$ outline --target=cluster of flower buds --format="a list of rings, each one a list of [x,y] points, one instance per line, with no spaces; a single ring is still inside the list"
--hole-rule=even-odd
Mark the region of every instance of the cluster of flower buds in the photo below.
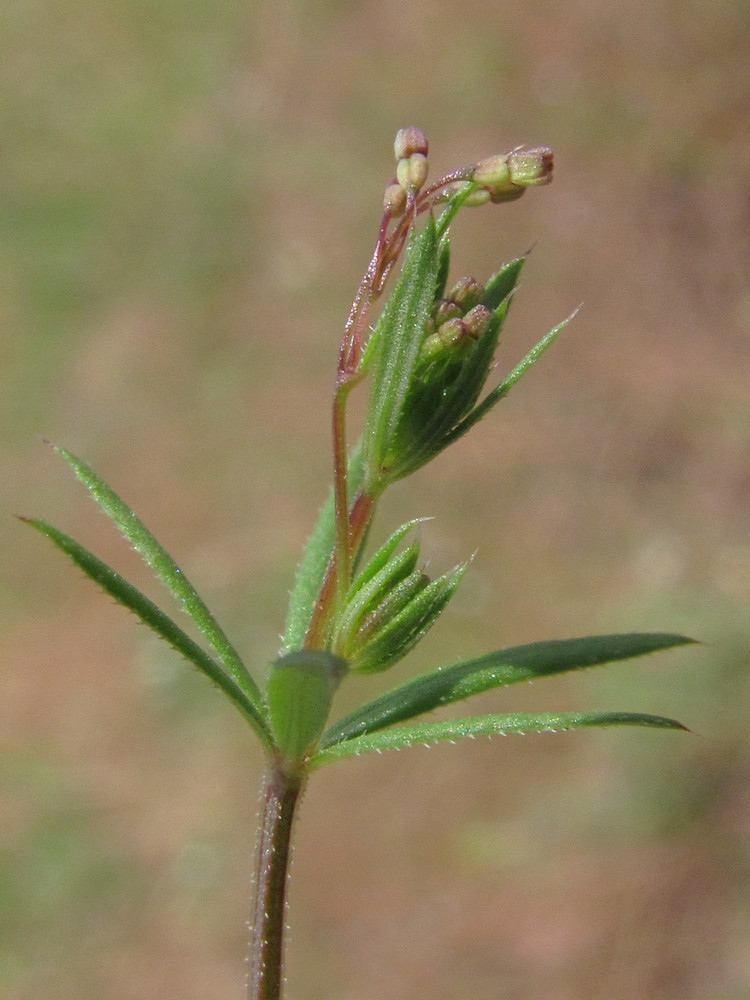
[[[470,206],[510,201],[519,198],[528,187],[546,185],[552,181],[553,153],[550,147],[516,148],[508,152],[487,157],[474,165],[452,173],[422,191],[428,172],[428,141],[423,131],[414,125],[398,130],[394,144],[396,163],[396,177],[386,188],[384,195],[384,210],[391,219],[403,216],[408,203],[416,204],[419,212],[433,203],[448,201],[451,195],[464,188],[468,180],[473,187],[464,203]]]
[[[425,338],[420,349],[418,373],[436,361],[461,359],[486,330],[491,318],[491,312],[482,302],[486,287],[472,277],[462,277],[444,297],[436,300],[425,328]]]
[[[521,196],[527,187],[544,185],[551,182],[553,167],[553,151],[547,147],[539,147],[526,150],[519,148],[505,154],[500,154],[486,158],[477,164],[471,175],[476,187],[470,198],[472,204],[479,204],[489,201],[496,203],[515,199]]]
[[[467,178],[473,182],[474,188],[463,203],[469,206],[478,206],[489,202],[498,203],[514,200],[520,197],[528,187],[545,185],[551,183],[553,170],[553,151],[547,147],[524,149],[520,147],[507,153],[494,155],[480,161],[467,174]],[[465,180],[453,180],[444,187],[436,200],[445,201],[465,184]]]
[[[470,278],[463,278],[445,293],[450,258],[449,227],[463,205],[515,199],[529,187],[545,185],[552,180],[553,154],[548,147],[514,150],[488,157],[426,184],[428,142],[421,129],[410,127],[398,131],[394,146],[397,165],[396,176],[386,190],[385,212],[374,254],[351,312],[341,372],[359,377],[371,370],[372,380],[362,452],[364,472],[362,491],[377,497],[388,484],[414,472],[464,433],[509,390],[512,380],[495,387],[479,400],[494,363],[493,357],[523,259],[512,261],[490,278],[485,286]],[[366,313],[404,247],[406,255],[398,285],[365,343],[364,334]],[[422,211],[430,215],[421,232],[413,224]],[[447,207],[437,214],[432,210],[442,201]],[[389,231],[389,223],[394,216],[401,216]]]
[[[413,196],[425,183],[428,171],[427,155],[429,146],[428,141],[423,131],[414,125],[400,129],[397,133],[394,144],[394,151],[397,165],[395,182],[387,187],[384,196],[384,207],[394,217],[403,214],[409,195]]]

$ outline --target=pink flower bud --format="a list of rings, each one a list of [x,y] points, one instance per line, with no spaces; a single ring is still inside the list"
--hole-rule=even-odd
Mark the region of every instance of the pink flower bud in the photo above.
[[[415,126],[411,126],[400,129],[397,133],[394,144],[394,150],[396,161],[410,158],[415,152],[426,156],[428,152],[428,142],[427,138],[422,130]]]
[[[489,309],[485,306],[481,304],[477,304],[464,315],[463,320],[464,325],[467,335],[477,341],[487,329],[491,319],[491,314]]]
[[[437,327],[451,319],[456,318],[461,318],[462,311],[459,305],[449,299],[442,299],[437,301],[433,307],[432,317],[436,326]]]
[[[483,298],[485,290],[483,285],[474,278],[469,276],[464,276],[457,281],[446,295],[447,299],[457,304],[460,307],[462,315],[479,303]]]

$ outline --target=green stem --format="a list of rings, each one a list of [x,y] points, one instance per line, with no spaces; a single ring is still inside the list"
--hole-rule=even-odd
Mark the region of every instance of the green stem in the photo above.
[[[258,850],[250,952],[250,970],[248,982],[248,1000],[281,1000],[283,979],[283,962],[287,883],[291,856],[291,836],[296,809],[304,783],[304,777],[287,775],[277,764],[271,764],[265,780]]]

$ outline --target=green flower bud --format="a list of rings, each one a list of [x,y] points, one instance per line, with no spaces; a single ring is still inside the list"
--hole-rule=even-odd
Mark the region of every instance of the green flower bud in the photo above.
[[[413,154],[418,153],[426,156],[428,152],[428,142],[427,138],[422,130],[415,126],[410,126],[398,130],[394,144],[394,149],[395,157],[397,162],[410,158]]]
[[[518,149],[505,154],[498,154],[480,161],[473,170],[472,178],[480,190],[486,190],[493,203],[513,200],[521,195],[526,187],[543,185],[552,182],[553,152],[549,147],[539,147],[527,150]]]
[[[441,324],[435,332],[427,337],[421,345],[418,362],[418,371],[424,372],[425,368],[437,361],[450,361],[457,360],[463,357],[468,349],[474,341],[474,337],[467,328],[463,320],[457,316]]]
[[[509,154],[497,154],[481,161],[477,164],[473,172],[472,178],[479,188],[491,189],[495,187],[508,185],[511,181],[510,169],[508,165]]]
[[[472,191],[463,203],[467,207],[478,207],[483,205],[490,201],[490,192],[486,189],[481,188]]]
[[[437,330],[435,336],[440,342],[445,349],[450,350],[466,339],[466,328],[462,319],[458,318],[453,318],[442,324]]]
[[[507,188],[485,189],[490,201],[494,204],[516,200],[522,196],[525,192],[525,187],[508,186]]]
[[[539,147],[527,150],[515,150],[508,155],[508,166],[510,173],[510,179],[513,184],[524,187],[542,185],[550,183],[552,179],[553,163],[553,151],[548,147]]]
[[[465,186],[465,181],[452,181],[442,187],[442,188],[433,198],[433,203],[441,203],[446,202],[458,191]],[[490,199],[489,191],[483,188],[477,188],[470,192],[463,202],[463,206],[474,207],[486,204]]]
[[[408,159],[404,158],[398,161],[396,175],[398,182],[405,190],[421,188],[427,178],[428,168],[428,162],[426,156],[421,153],[413,153]]]

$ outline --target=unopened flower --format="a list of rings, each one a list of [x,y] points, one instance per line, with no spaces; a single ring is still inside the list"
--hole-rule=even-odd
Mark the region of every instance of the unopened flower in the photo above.
[[[394,150],[396,161],[410,158],[415,152],[427,156],[429,146],[427,138],[424,132],[416,126],[409,126],[398,130],[394,143]]]
[[[428,164],[427,157],[421,153],[413,153],[410,157],[400,159],[397,164],[396,176],[399,184],[406,190],[410,189],[417,189],[421,188],[427,178],[428,168]]]
[[[484,285],[471,276],[466,276],[458,279],[447,294],[447,299],[458,305],[462,313],[465,313],[481,302],[485,293],[485,289]]]
[[[383,202],[384,210],[390,212],[391,216],[397,217],[403,214],[406,204],[406,192],[402,186],[397,183],[392,183],[385,189]]]
[[[519,148],[508,153],[491,156],[479,162],[472,172],[472,178],[478,191],[486,191],[493,202],[501,202],[520,197],[526,187],[544,185],[551,182],[553,167],[553,152],[547,147],[539,147],[526,150]]]

